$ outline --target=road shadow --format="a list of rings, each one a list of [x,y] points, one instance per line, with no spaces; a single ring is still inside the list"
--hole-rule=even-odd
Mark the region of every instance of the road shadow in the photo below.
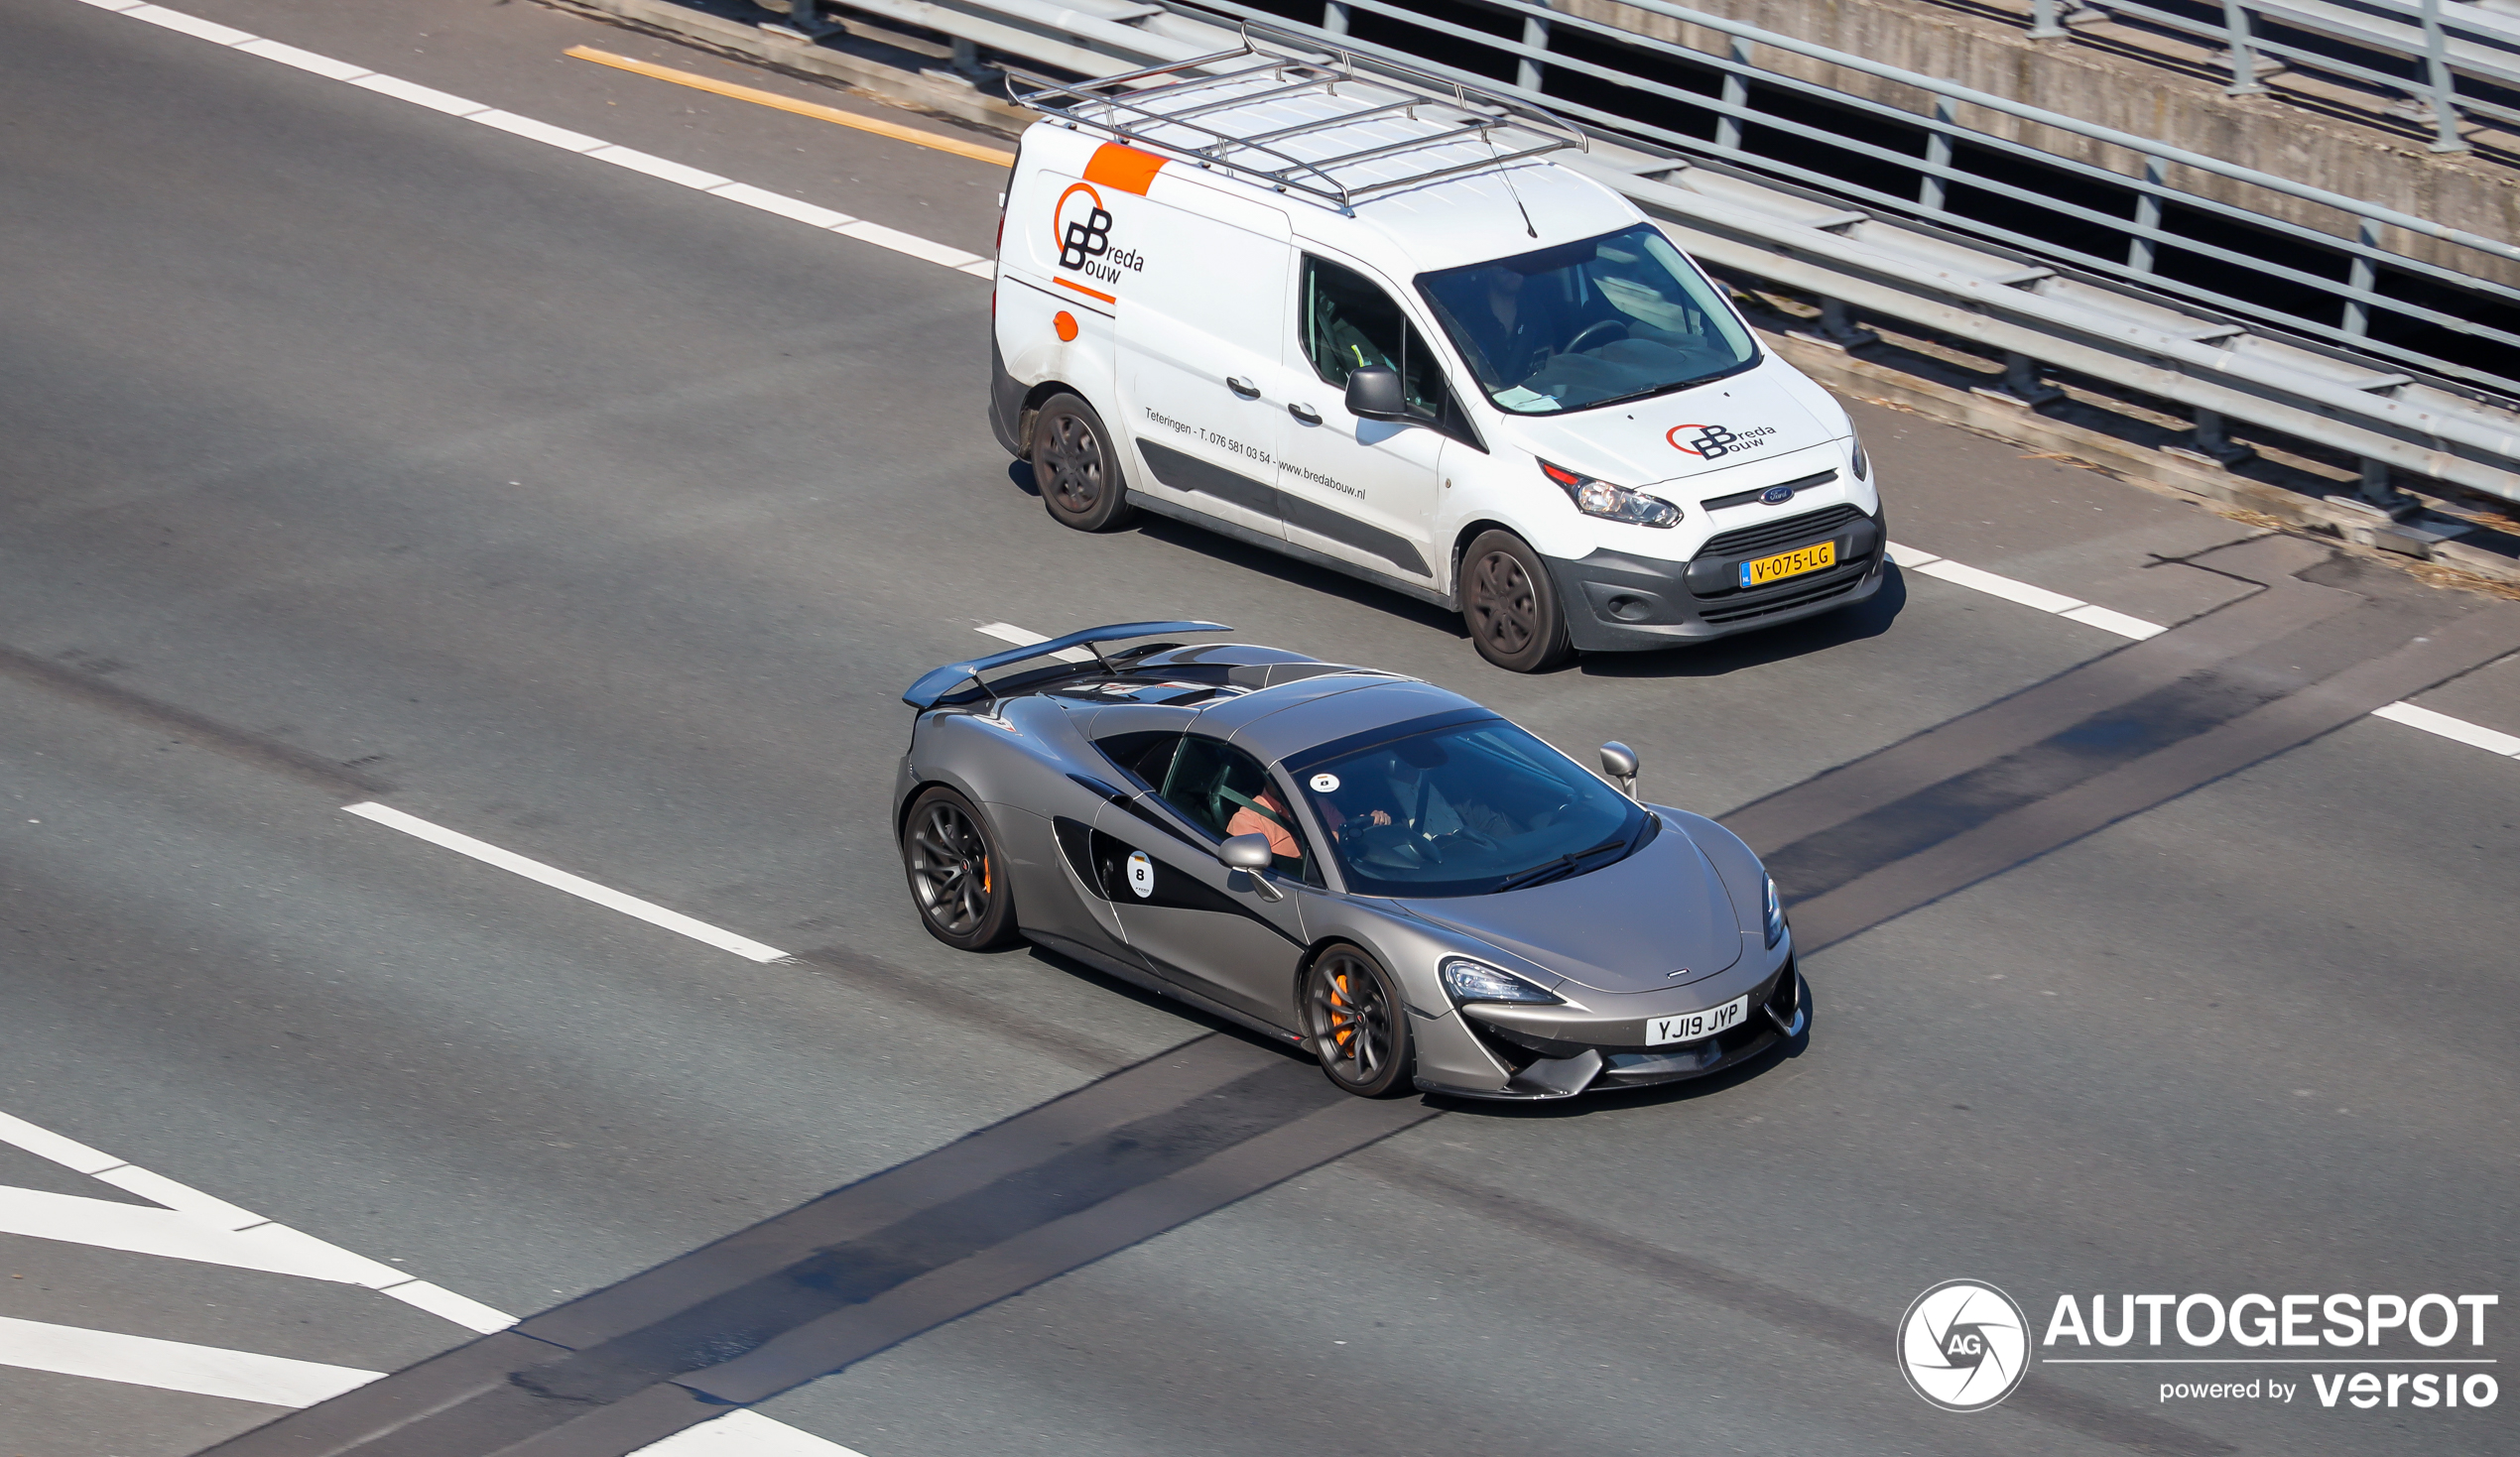
[[[1814,654],[1886,634],[1909,600],[1902,573],[1895,564],[1884,563],[1882,585],[1869,600],[1781,626],[1756,630],[1696,645],[1655,652],[1581,654],[1570,667],[1586,676],[1604,678],[1712,678]]]

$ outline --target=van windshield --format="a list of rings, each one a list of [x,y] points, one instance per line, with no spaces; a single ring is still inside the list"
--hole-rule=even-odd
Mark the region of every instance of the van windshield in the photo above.
[[[1739,371],[1756,362],[1759,351],[1731,308],[1656,227],[1642,223],[1626,231],[1478,265],[1422,274],[1415,281],[1489,398],[1502,410],[1529,416],[1578,410],[1665,393]]]

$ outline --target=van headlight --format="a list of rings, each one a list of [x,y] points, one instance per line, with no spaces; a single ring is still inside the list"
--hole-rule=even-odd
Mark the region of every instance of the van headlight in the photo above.
[[[1868,455],[1858,434],[1850,434],[1850,464],[1853,476],[1859,480],[1869,480],[1870,473]]]
[[[1456,1003],[1487,1002],[1548,1004],[1560,1003],[1562,999],[1522,978],[1500,969],[1471,959],[1454,957],[1441,961],[1439,971],[1446,988]]]
[[[1564,490],[1583,514],[1626,524],[1669,529],[1683,519],[1683,510],[1665,499],[1574,472],[1542,460],[1538,462],[1545,476]]]
[[[1764,929],[1766,946],[1772,950],[1783,937],[1786,929],[1786,920],[1778,888],[1772,877],[1765,878],[1764,907]]]

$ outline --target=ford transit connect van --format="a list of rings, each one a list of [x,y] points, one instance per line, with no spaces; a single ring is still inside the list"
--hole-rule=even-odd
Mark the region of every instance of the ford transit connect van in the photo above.
[[[1034,77],[1024,100],[1046,116],[1023,135],[1001,224],[993,315],[992,423],[1003,445],[1030,463],[1048,511],[1071,528],[1100,532],[1143,509],[1322,564],[1461,613],[1479,654],[1510,670],[1539,671],[1575,652],[1665,648],[1807,617],[1866,599],[1880,587],[1885,536],[1875,480],[1843,409],[1816,383],[1761,347],[1724,294],[1626,198],[1548,155],[1583,143],[1581,132],[1541,109],[1399,69],[1246,41],[1242,50],[1075,86]]]

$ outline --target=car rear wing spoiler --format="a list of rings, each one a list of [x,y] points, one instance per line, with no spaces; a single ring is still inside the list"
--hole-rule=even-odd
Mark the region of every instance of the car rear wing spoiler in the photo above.
[[[940,667],[922,675],[901,697],[906,704],[925,713],[966,680],[986,690],[980,672],[1080,648],[1092,654],[1106,671],[1118,672],[1096,644],[1164,634],[1224,632],[1232,630],[1225,625],[1195,621],[1169,621],[1115,624],[1091,628],[1045,641]]]

